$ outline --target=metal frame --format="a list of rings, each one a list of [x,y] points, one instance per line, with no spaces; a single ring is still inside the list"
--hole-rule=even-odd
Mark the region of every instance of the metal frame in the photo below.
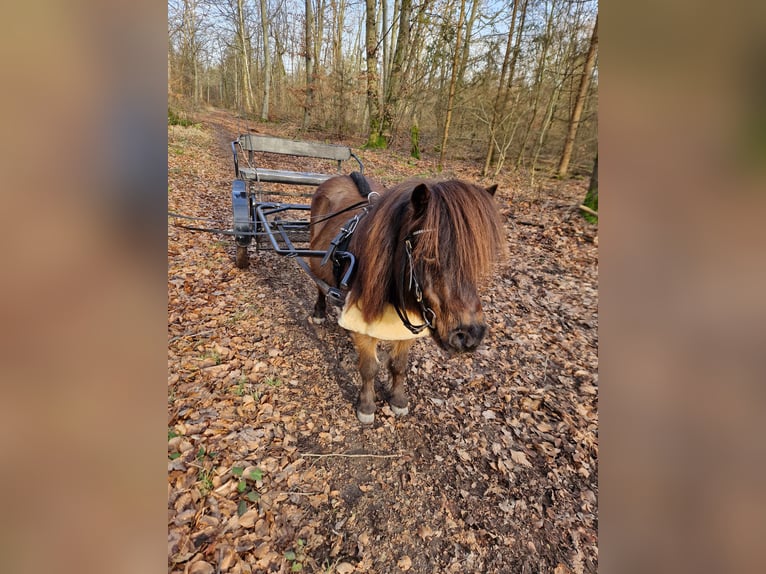
[[[351,252],[336,250],[333,254],[335,258],[348,261],[346,269],[340,280],[340,289],[329,285],[315,276],[309,265],[303,258],[306,257],[325,258],[329,252],[316,250],[296,248],[289,236],[289,232],[298,230],[302,231],[308,230],[310,223],[304,220],[283,220],[274,217],[279,214],[291,211],[309,211],[311,206],[300,204],[286,204],[269,202],[256,204],[256,211],[257,223],[269,240],[275,253],[293,259],[325,293],[332,304],[343,305],[345,301],[345,297],[341,289],[347,289],[355,268],[356,261],[354,256]],[[284,245],[279,244],[280,239]]]
[[[354,255],[334,244],[331,250],[321,251],[296,247],[293,242],[298,233],[306,234],[310,233],[310,222],[305,219],[282,219],[283,213],[310,212],[310,205],[263,201],[262,189],[253,190],[253,186],[262,182],[299,185],[318,185],[335,174],[327,174],[258,168],[254,164],[254,153],[259,152],[317,158],[337,161],[339,175],[344,161],[354,158],[359,167],[359,172],[363,173],[364,167],[361,160],[348,147],[316,142],[305,142],[255,134],[243,134],[231,143],[234,160],[235,179],[232,184],[231,195],[234,221],[231,229],[218,229],[175,224],[182,228],[234,236],[237,252],[236,259],[237,267],[243,268],[248,266],[247,249],[255,237],[257,249],[260,250],[268,237],[268,244],[275,253],[295,260],[325,294],[330,302],[342,306],[346,300],[343,290],[348,290],[356,263]],[[331,257],[345,267],[339,282],[339,288],[329,285],[313,273],[306,259],[320,257],[326,262]],[[169,213],[173,217],[212,224],[214,220]],[[247,152],[246,167],[240,167],[240,152]]]

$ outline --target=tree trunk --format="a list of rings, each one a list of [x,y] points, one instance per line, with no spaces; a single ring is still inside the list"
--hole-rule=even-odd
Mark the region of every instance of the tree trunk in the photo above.
[[[501,72],[489,127],[487,151],[485,157],[485,162],[482,175],[486,177],[491,163],[494,150],[496,143],[495,132],[498,116],[500,112],[500,103],[503,97],[504,92],[507,91],[505,80],[509,66],[518,5],[517,1],[513,0],[512,15]]]
[[[498,90],[498,96],[502,96],[498,105],[494,128],[490,130],[491,139],[489,143],[484,175],[488,172],[496,150],[500,152],[495,171],[495,177],[499,172],[505,160],[505,155],[511,143],[518,124],[518,118],[508,136],[506,128],[502,129],[504,142],[501,148],[497,139],[497,134],[501,127],[506,121],[506,110],[511,93],[517,63],[521,48],[522,35],[524,31],[529,0],[524,0],[519,18],[519,22],[508,70],[505,86],[500,83]],[[514,10],[514,23],[515,21],[515,6],[519,3],[515,1]],[[509,43],[511,38],[509,34]]]
[[[382,136],[380,113],[378,74],[378,61],[377,57],[378,43],[375,0],[365,0],[366,10],[365,35],[366,61],[367,104],[369,112],[369,133],[366,147],[375,148],[385,147],[385,141]]]
[[[271,65],[269,47],[269,18],[267,10],[267,4],[266,0],[260,0],[260,7],[262,28],[264,57],[263,75],[264,79],[264,96],[262,105],[261,116],[261,121],[268,121],[269,117],[270,90],[271,84]]]
[[[517,155],[516,167],[519,168],[523,162],[524,154],[530,133],[537,117],[541,95],[548,51],[551,43],[551,35],[556,4],[556,0],[551,0],[551,8],[547,20],[546,28],[537,69],[534,90],[534,94],[531,117],[528,122],[522,139],[518,156]]]
[[[410,153],[413,158],[417,159],[421,158],[419,147],[419,129],[416,116],[413,120],[413,124],[411,128],[411,148]]]
[[[410,33],[410,21],[412,5],[412,0],[402,0],[399,18],[398,35],[392,62],[389,80],[386,87],[382,118],[381,132],[387,139],[387,144],[391,144],[393,137],[392,131],[398,104],[402,82],[402,75],[404,56],[409,49]]]
[[[313,57],[314,53],[313,24],[313,11],[312,0],[305,0],[305,53],[306,79],[304,111],[302,125],[302,130],[307,130],[311,122],[311,108],[313,104],[313,93],[314,89],[313,82]]]
[[[464,79],[470,53],[471,39],[476,18],[478,14],[478,9],[481,3],[481,0],[472,0],[471,12],[467,22],[464,37],[462,53],[460,65],[460,70],[458,76],[461,82]]]
[[[332,49],[333,89],[335,93],[333,108],[335,130],[340,140],[343,138],[346,130],[347,106],[348,108],[345,86],[345,69],[342,52],[343,32],[343,24],[345,20],[345,0],[331,0],[331,7],[333,11],[334,22],[332,40]]]
[[[582,204],[596,212],[598,211],[598,154],[596,154],[593,170],[591,177],[588,191]],[[597,218],[587,213],[583,216],[590,222],[596,222]]]
[[[381,0],[381,10],[382,32],[381,45],[382,43],[382,75],[384,87],[388,84],[390,76],[390,71],[391,63],[390,59],[391,39],[390,30],[387,29],[389,18],[389,0]]]
[[[440,172],[443,168],[443,163],[445,155],[454,102],[455,91],[457,82],[458,68],[461,52],[460,50],[462,29],[465,17],[465,4],[466,0],[461,0],[459,17],[456,32],[456,41],[452,64],[452,70],[448,94],[447,109],[445,120],[439,160],[437,168]]]
[[[571,117],[564,147],[558,169],[558,177],[564,177],[567,175],[575,140],[581,117],[595,62],[598,39],[598,16],[597,16],[591,37],[589,49],[580,83],[574,108]]]
[[[244,0],[237,0],[237,33],[241,51],[242,65],[242,91],[244,102],[245,113],[248,114],[252,113],[254,109],[254,100],[252,90],[250,68],[250,54],[248,49],[249,43],[246,30],[244,15]]]
[[[545,115],[540,130],[531,166],[531,172],[533,179],[540,153],[544,144],[553,119],[554,113],[558,104],[558,101],[561,90],[561,84],[558,79],[557,82],[554,86],[547,106]]]

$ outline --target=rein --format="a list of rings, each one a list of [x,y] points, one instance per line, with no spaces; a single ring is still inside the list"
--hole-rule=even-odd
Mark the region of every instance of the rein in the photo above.
[[[401,283],[398,295],[398,299],[394,305],[396,311],[404,326],[414,334],[418,334],[427,328],[434,329],[435,312],[425,303],[421,286],[415,273],[414,264],[412,256],[412,237],[425,232],[427,230],[417,230],[410,234],[404,241],[406,257],[402,264]],[[417,325],[412,324],[407,314],[404,298],[405,292],[405,280],[408,275],[407,290],[413,292],[416,302],[419,304],[424,323]]]
[[[325,221],[342,214],[353,210],[361,208],[370,204],[370,201],[366,199],[366,200],[358,202],[347,207],[316,219],[311,218],[311,223],[317,223]]]

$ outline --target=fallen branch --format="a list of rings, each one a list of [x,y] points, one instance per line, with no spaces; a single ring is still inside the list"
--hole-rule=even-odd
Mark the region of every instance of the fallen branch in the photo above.
[[[579,209],[596,217],[598,217],[598,212],[584,205],[578,205]]]
[[[281,494],[295,495],[310,496],[314,496],[324,494],[324,491],[312,492],[288,491],[282,491]]]
[[[542,224],[537,222],[533,222],[520,219],[517,219],[515,215],[510,214],[508,217],[514,220],[514,222],[524,225],[537,227],[543,229],[546,227]]]
[[[192,332],[188,332],[171,338],[168,343],[169,345],[177,340],[185,338],[192,338],[197,337],[206,336],[213,333],[213,330],[204,330],[206,331],[195,332],[197,333]]]
[[[366,454],[358,453],[360,454],[337,453],[299,453],[299,456],[303,457],[326,458],[334,457],[351,458],[381,458],[385,459],[394,458],[398,458],[409,455],[412,453],[388,454]]]

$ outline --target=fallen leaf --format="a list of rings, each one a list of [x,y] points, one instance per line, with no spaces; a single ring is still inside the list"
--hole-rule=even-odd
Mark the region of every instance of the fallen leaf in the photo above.
[[[549,432],[554,429],[551,425],[546,422],[541,422],[536,425],[536,428],[540,431],[545,433]]]
[[[418,535],[424,540],[430,537],[434,534],[432,529],[427,525],[422,525],[418,530]]]
[[[526,454],[524,452],[511,450],[511,457],[514,462],[521,465],[528,467],[532,467],[532,465],[527,458]]]
[[[220,563],[220,569],[224,572],[229,570],[234,563],[237,555],[233,548],[228,548],[224,553],[223,557]]]
[[[246,528],[251,528],[254,526],[255,522],[259,515],[259,509],[251,509],[239,517],[239,526]]]
[[[342,562],[337,565],[335,569],[338,574],[349,574],[355,570],[355,566],[348,562]]]
[[[210,564],[204,561],[198,561],[190,566],[189,570],[189,574],[213,574],[215,568]]]
[[[397,565],[401,570],[406,571],[410,569],[412,565],[412,561],[409,556],[405,555],[401,557],[397,563]]]

